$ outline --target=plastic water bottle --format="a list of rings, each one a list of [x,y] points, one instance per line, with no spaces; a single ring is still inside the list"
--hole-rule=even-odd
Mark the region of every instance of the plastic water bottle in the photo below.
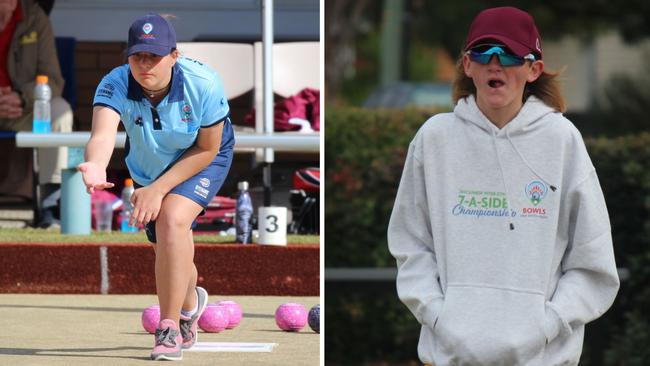
[[[238,183],[239,194],[236,207],[236,242],[239,243],[247,244],[251,243],[252,228],[251,223],[253,212],[253,205],[248,190],[248,182],[243,181]]]
[[[131,197],[134,191],[133,180],[129,178],[125,179],[124,187],[121,194],[122,204],[122,210],[120,215],[121,225],[120,223],[121,232],[137,232],[138,228],[134,226],[129,226],[129,220],[133,212],[133,207],[131,201]]]
[[[36,79],[36,85],[34,91],[33,122],[33,133],[51,133],[51,111],[50,102],[52,95],[51,89],[48,84],[48,76],[44,75],[38,75]]]

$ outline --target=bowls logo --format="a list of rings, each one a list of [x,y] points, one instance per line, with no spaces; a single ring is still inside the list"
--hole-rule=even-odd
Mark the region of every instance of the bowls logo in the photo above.
[[[145,23],[142,28],[142,29],[145,34],[149,34],[153,29],[153,25],[150,23]]]
[[[539,181],[533,181],[527,185],[525,191],[526,196],[530,199],[531,203],[536,206],[544,199],[548,191],[547,187],[543,182]]]

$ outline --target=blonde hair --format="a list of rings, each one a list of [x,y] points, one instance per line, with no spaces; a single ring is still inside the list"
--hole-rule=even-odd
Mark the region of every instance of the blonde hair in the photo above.
[[[526,84],[522,98],[524,102],[532,94],[554,109],[559,112],[566,112],[566,101],[560,90],[558,77],[563,70],[555,72],[545,70],[534,82]],[[463,63],[462,53],[457,62],[453,84],[452,98],[455,105],[460,99],[476,94],[476,88],[472,79],[465,74]]]
[[[158,15],[165,19],[166,20],[171,23],[171,21],[178,18],[175,14],[169,13],[159,13]]]

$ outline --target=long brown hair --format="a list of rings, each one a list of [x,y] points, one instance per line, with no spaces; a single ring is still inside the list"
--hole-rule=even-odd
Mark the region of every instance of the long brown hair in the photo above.
[[[531,95],[534,95],[546,104],[559,112],[566,112],[566,101],[560,90],[558,76],[564,71],[562,70],[556,72],[544,70],[536,81],[526,84],[523,95],[523,102]],[[468,77],[465,73],[463,65],[463,58],[462,53],[456,64],[455,76],[453,83],[452,99],[455,105],[461,98],[469,97],[469,95],[476,95],[476,88],[472,79]]]

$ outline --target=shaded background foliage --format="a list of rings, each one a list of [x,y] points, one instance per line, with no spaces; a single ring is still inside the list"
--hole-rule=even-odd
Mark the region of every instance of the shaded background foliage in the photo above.
[[[402,79],[426,81],[433,80],[431,70],[435,69],[435,58],[422,55],[422,49],[429,50],[440,47],[455,59],[464,43],[471,20],[482,9],[498,6],[514,6],[527,11],[533,15],[544,42],[573,34],[586,42],[611,29],[617,29],[627,42],[634,43],[650,36],[650,2],[642,0],[622,0],[616,1],[596,0],[580,1],[550,0],[542,2],[535,0],[475,0],[453,1],[405,0],[405,17],[403,27],[404,32],[401,43],[404,50],[405,64],[401,72]],[[325,7],[325,77],[327,87],[325,91],[327,104],[359,105],[365,96],[379,84],[379,42],[382,18],[386,1],[358,0],[326,0]],[[429,66],[425,72],[419,65],[424,60]]]
[[[338,266],[388,266],[394,263],[391,257],[387,256],[386,248],[378,240],[385,242],[385,229],[388,223],[389,215],[397,189],[396,180],[401,172],[408,145],[417,127],[429,116],[430,112],[411,110],[404,111],[390,110],[379,111],[375,110],[345,109],[329,112],[325,140],[325,163],[327,167],[326,176],[325,198],[326,216],[325,235],[334,238],[354,238],[354,240],[337,240],[331,251],[327,250],[325,267]]]
[[[606,136],[610,137],[623,136],[634,133],[639,133],[650,131],[650,117],[647,112],[650,104],[650,63],[645,66],[645,72],[635,76],[619,75],[614,75],[604,89],[603,96],[594,101],[592,108],[583,113],[567,113],[567,116],[585,136]]]

